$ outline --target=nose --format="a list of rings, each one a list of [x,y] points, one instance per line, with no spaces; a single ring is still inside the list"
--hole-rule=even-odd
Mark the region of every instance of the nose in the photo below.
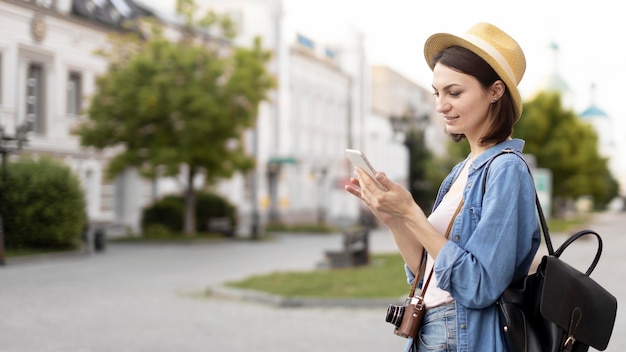
[[[446,102],[446,100],[440,97],[437,97],[436,100],[436,111],[439,113],[443,113],[447,112],[450,108],[450,104]]]

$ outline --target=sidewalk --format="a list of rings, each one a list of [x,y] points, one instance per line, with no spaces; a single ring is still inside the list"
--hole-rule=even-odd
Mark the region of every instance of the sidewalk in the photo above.
[[[215,244],[180,245],[172,244],[137,245],[110,243],[105,253],[94,255],[72,255],[12,264],[0,269],[0,344],[2,351],[15,352],[169,352],[174,351],[197,352],[215,351],[238,352],[289,352],[296,350],[304,352],[351,351],[368,352],[401,351],[406,340],[392,334],[392,327],[384,318],[389,301],[372,307],[337,306],[280,306],[224,297],[206,297],[206,289],[226,282],[279,270],[313,270],[322,259],[324,251],[341,248],[341,235],[281,235],[270,241],[226,241]],[[608,351],[626,351],[626,323],[621,304],[626,298],[626,234],[626,214],[599,214],[588,227],[603,235],[604,249],[599,263],[591,277],[618,298],[619,312]],[[564,252],[563,259],[581,270],[586,270],[595,253],[596,243],[589,240],[579,240]],[[370,245],[373,252],[397,251],[390,234],[381,230],[372,233]],[[555,248],[565,240],[565,236],[555,234],[553,240]]]

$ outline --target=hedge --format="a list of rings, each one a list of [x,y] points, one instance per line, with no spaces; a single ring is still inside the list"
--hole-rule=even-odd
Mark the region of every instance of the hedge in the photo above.
[[[44,157],[37,160],[22,158],[15,162],[8,163],[0,180],[0,191],[2,195],[2,202],[0,208],[4,225],[5,239],[6,249],[42,248],[61,249],[70,249],[79,247],[86,223],[86,211],[85,196],[81,188],[79,180],[66,165],[51,158]]]

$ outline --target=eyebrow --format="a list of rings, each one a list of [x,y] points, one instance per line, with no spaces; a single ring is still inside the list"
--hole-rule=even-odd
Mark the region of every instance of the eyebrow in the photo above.
[[[443,87],[444,92],[445,90],[449,90],[451,88],[455,86],[459,86],[459,87],[462,85],[455,83],[451,83],[453,84],[448,84],[447,86]],[[436,90],[438,89],[433,85],[431,85],[432,88]]]

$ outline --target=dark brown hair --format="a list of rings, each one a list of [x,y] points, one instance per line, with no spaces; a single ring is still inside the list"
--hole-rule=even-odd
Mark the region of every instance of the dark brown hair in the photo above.
[[[487,89],[495,82],[501,79],[489,64],[479,56],[468,49],[458,46],[451,46],[441,51],[433,58],[432,67],[437,63],[442,64],[462,73],[470,75],[477,79],[483,88]],[[507,86],[501,98],[496,103],[491,104],[488,118],[489,127],[486,134],[480,139],[479,144],[484,145],[497,144],[509,138],[512,133],[515,117],[514,104]],[[452,138],[457,142],[465,138],[464,134],[452,134]]]

